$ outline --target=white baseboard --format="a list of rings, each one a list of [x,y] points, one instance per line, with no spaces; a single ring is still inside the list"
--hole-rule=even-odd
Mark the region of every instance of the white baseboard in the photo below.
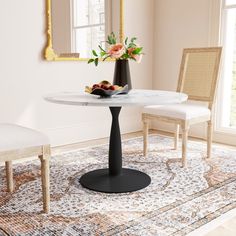
[[[43,132],[49,136],[52,147],[57,146],[75,143],[91,140],[103,138],[110,136],[111,120],[92,122],[85,122],[77,124],[72,126],[68,126],[44,130]],[[135,115],[133,116],[126,116],[120,118],[120,126],[121,134],[129,133],[139,131],[142,129],[142,124],[139,116]]]
[[[203,123],[201,124],[191,126],[189,133],[189,136],[198,138],[205,139],[206,137],[206,124]],[[156,121],[152,121],[151,128],[155,129],[156,130],[161,130],[161,131],[173,133],[175,130],[175,126],[173,124],[169,123],[162,122]],[[181,134],[181,130],[180,128],[180,132]]]
[[[231,134],[220,132],[215,131],[214,133],[213,131],[213,142],[215,142],[224,144],[229,145],[236,146],[236,136],[235,134]],[[189,136],[196,138],[205,139],[206,139],[206,127],[207,127],[206,123],[202,123],[200,124],[194,125],[190,127]],[[151,128],[153,129],[162,131],[167,132],[173,133],[175,129],[175,127],[173,124],[155,121],[153,123],[152,121]],[[181,134],[181,129],[180,132]]]
[[[234,134],[226,133],[215,131],[213,135],[213,141],[225,144],[232,145],[232,146],[236,146],[236,135]]]
[[[57,146],[69,144],[91,140],[109,137],[111,124],[111,119],[103,121],[91,122],[81,122],[72,126],[68,126],[62,127],[43,130],[43,132],[49,136],[52,146]],[[142,130],[142,124],[141,119],[139,113],[134,112],[134,114],[130,115],[124,115],[120,117],[120,124],[121,134],[136,132]],[[213,141],[216,142],[236,146],[236,136],[224,133],[214,132],[213,137]],[[206,124],[202,123],[197,125],[191,126],[189,136],[197,138],[206,139]],[[173,133],[175,129],[174,125],[169,123],[159,122],[156,121],[151,123],[150,128],[156,130]]]

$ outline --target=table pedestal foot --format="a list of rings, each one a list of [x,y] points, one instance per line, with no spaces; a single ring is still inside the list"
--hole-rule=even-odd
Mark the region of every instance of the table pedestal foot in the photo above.
[[[110,175],[109,173],[109,169],[101,169],[92,171],[85,174],[80,178],[79,182],[80,182],[82,186],[94,191],[109,193],[122,193],[136,191],[146,187],[150,184],[151,180],[151,178],[146,174],[137,170],[123,168],[120,174],[118,175]]]

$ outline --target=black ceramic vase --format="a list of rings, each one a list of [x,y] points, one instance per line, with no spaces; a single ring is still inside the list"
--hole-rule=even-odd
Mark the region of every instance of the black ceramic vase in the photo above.
[[[124,87],[126,85],[128,85],[128,88],[127,93],[132,89],[131,80],[129,65],[129,61],[127,60],[116,60],[114,74],[113,83],[114,85],[118,85]]]

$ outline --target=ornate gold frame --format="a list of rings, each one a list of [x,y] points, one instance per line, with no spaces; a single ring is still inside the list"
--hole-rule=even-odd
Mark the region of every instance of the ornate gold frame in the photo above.
[[[56,54],[54,51],[52,43],[52,24],[51,5],[51,0],[46,0],[46,11],[47,31],[47,45],[44,52],[45,59],[49,61],[85,61],[89,60],[87,58],[67,57],[62,57]],[[120,33],[119,31],[120,42],[123,42],[124,38],[124,0],[120,0]]]

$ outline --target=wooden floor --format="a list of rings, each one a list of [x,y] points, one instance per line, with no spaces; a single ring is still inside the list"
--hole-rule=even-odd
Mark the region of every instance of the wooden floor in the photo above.
[[[193,232],[188,235],[191,236],[236,236],[236,208],[233,213],[227,213],[223,215],[215,220]],[[105,144],[109,142],[109,138],[104,138],[102,139],[92,140],[84,142],[67,145],[58,147],[53,147],[52,150],[52,155],[58,154],[63,152],[76,150],[77,149],[95,145],[100,145]],[[140,137],[142,134],[141,130],[140,132],[131,133],[122,135],[122,139],[127,139],[131,138]],[[158,133],[164,135],[169,135],[173,136],[173,134],[168,133],[164,132],[151,130],[149,133],[154,134]],[[220,144],[219,143],[213,145],[217,145],[231,148],[236,149],[236,147]],[[199,139],[193,138],[189,138],[195,141],[203,142],[204,141]],[[0,163],[0,165],[2,164],[4,163]]]
[[[217,227],[213,230],[212,230],[208,233],[204,235],[206,236],[236,236],[236,217],[235,217],[231,219],[221,225]]]

